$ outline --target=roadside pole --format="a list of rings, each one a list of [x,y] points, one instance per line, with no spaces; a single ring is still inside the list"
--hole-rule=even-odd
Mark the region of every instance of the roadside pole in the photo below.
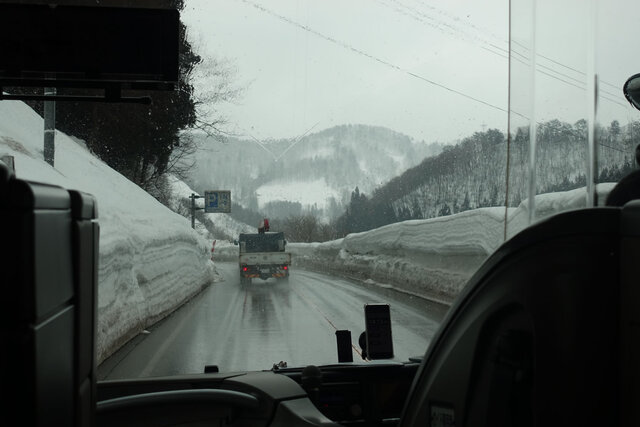
[[[202,210],[205,208],[196,208],[195,204],[195,200],[203,197],[193,193],[188,197],[191,199],[191,221],[192,229],[195,229],[195,211],[198,210]]]
[[[54,166],[55,150],[55,101],[44,101],[44,160],[52,166]],[[48,96],[56,96],[56,88],[44,88],[44,94]]]

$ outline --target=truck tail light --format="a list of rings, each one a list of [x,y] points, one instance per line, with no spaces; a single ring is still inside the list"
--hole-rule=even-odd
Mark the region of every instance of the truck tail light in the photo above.
[[[247,267],[243,267],[243,271],[246,271],[244,272],[248,271],[248,268]]]
[[[284,270],[287,270],[288,268],[285,264],[283,267]]]

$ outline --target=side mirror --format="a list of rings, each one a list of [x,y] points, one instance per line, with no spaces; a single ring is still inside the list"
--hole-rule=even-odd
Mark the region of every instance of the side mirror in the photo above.
[[[640,111],[640,74],[635,74],[628,79],[625,83],[623,87],[623,91],[626,98],[631,104],[634,107]]]
[[[233,243],[234,245],[238,245],[238,240],[234,240]]]

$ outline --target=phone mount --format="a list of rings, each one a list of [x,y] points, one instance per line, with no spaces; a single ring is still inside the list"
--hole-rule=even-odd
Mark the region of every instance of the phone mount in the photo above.
[[[389,304],[381,303],[375,304],[365,304],[364,308],[365,320],[365,330],[360,335],[358,339],[358,343],[361,350],[360,354],[363,360],[391,359],[394,357],[393,350],[393,344],[391,327],[390,308]],[[338,357],[339,363],[348,362],[353,362],[351,332],[348,330],[337,330],[336,334]]]

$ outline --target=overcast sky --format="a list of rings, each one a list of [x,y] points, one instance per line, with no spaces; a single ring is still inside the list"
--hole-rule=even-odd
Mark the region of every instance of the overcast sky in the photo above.
[[[232,131],[258,138],[294,138],[312,128],[316,131],[340,124],[355,123],[385,126],[419,140],[449,142],[489,127],[506,129],[508,59],[508,0],[477,1],[371,0],[245,0],[188,0],[182,17],[189,29],[189,37],[201,56],[224,59],[236,69],[234,83],[246,89],[238,104],[221,106]],[[199,80],[196,87],[202,88],[208,82]]]
[[[356,123],[384,126],[426,142],[452,142],[489,127],[507,131],[509,0],[188,0],[182,16],[189,29],[189,37],[201,57],[222,60],[236,70],[232,82],[245,89],[237,104],[218,104],[219,111],[229,120],[228,130],[247,137],[266,138],[294,138],[311,129],[315,131],[341,124]],[[585,0],[538,0],[536,46],[538,50],[535,107],[538,120],[556,118],[570,122],[587,117],[586,76],[591,62],[600,78],[599,118],[604,124],[615,118],[622,120],[638,118],[627,106],[621,94],[621,87],[627,77],[640,71],[638,55],[629,55],[628,42],[634,39],[634,21],[640,13],[640,2],[632,0],[593,1],[597,8],[593,14]],[[514,93],[519,98],[511,107],[529,115],[532,107],[519,104],[528,102],[531,87],[525,67],[530,53],[522,46],[514,45]],[[513,7],[519,17],[514,24],[513,37],[526,45],[530,41],[528,0],[515,0]],[[198,91],[211,86],[211,78],[195,81]],[[587,25],[594,16],[597,23],[594,31]],[[588,49],[594,40],[597,50]]]

